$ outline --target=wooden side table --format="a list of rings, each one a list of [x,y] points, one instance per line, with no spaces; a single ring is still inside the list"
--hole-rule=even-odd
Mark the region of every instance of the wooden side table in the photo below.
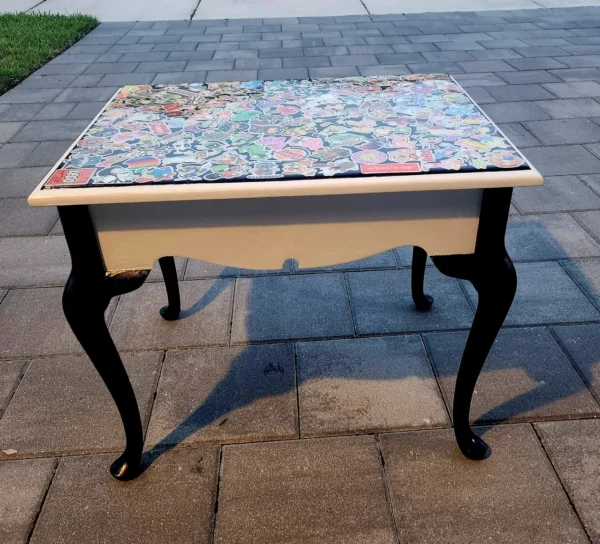
[[[107,386],[119,410],[126,434],[126,451],[112,464],[111,473],[120,480],[134,479],[139,473],[143,444],[142,425],[133,389],[103,318],[111,298],[140,288],[157,258],[164,276],[168,303],[160,312],[166,320],[178,319],[180,311],[179,291],[173,255],[201,259],[223,265],[255,269],[279,269],[288,258],[296,258],[302,267],[324,266],[351,261],[402,245],[413,245],[412,294],[417,310],[428,311],[434,300],[422,291],[427,253],[442,274],[472,282],[480,298],[457,377],[453,414],[456,439],[463,454],[472,459],[484,459],[490,449],[469,427],[469,411],[476,380],[513,300],[518,280],[504,243],[513,186],[542,185],[542,178],[450,76],[440,74],[315,80],[184,85],[128,86],[120,90],[29,197],[31,206],[57,206],[72,259],[72,271],[64,291],[63,306],[69,324]]]

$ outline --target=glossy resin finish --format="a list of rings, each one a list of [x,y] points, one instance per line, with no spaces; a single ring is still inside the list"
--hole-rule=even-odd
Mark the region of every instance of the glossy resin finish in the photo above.
[[[460,87],[447,74],[262,82],[126,86],[120,90],[46,181],[44,190],[65,187],[111,187],[127,185],[206,184],[251,181],[315,180],[334,177],[389,176],[530,169],[527,162]]]

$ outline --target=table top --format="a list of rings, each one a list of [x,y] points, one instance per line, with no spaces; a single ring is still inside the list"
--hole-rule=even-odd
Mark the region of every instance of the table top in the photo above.
[[[449,75],[421,75],[231,83],[126,86],[120,89],[29,198],[31,205],[96,203],[350,193],[529,185],[542,184],[538,173]]]

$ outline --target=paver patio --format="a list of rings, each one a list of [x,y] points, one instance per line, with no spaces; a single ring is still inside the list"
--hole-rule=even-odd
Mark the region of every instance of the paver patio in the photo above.
[[[197,542],[250,543],[293,542],[321,543],[468,542],[600,543],[600,375],[600,7],[544,10],[178,22],[105,23],[0,99],[0,541],[4,543]],[[436,71],[452,74],[547,178],[544,188],[515,189],[507,243],[520,277],[516,300],[478,383],[472,415],[494,450],[489,460],[472,463],[461,456],[452,438],[450,412],[457,365],[477,300],[469,287],[427,268],[426,288],[437,300],[429,314],[415,312],[409,294],[409,251],[405,248],[332,269],[307,270],[292,264],[277,272],[252,272],[178,259],[184,319],[167,323],[157,315],[166,298],[160,275],[153,273],[152,282],[108,308],[106,316],[130,372],[147,430],[146,472],[135,482],[113,481],[106,468],[122,445],[118,415],[90,362],[82,354],[63,317],[59,298],[71,264],[55,210],[27,208],[25,197],[114,92],[123,84],[396,74]]]

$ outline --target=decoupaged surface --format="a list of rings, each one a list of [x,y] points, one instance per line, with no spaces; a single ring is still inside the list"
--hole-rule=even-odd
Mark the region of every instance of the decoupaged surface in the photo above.
[[[527,169],[528,164],[455,82],[445,74],[260,82],[124,86],[46,183],[45,188],[88,186],[113,186],[117,184],[152,184],[310,178],[369,175],[435,173],[482,170]]]

